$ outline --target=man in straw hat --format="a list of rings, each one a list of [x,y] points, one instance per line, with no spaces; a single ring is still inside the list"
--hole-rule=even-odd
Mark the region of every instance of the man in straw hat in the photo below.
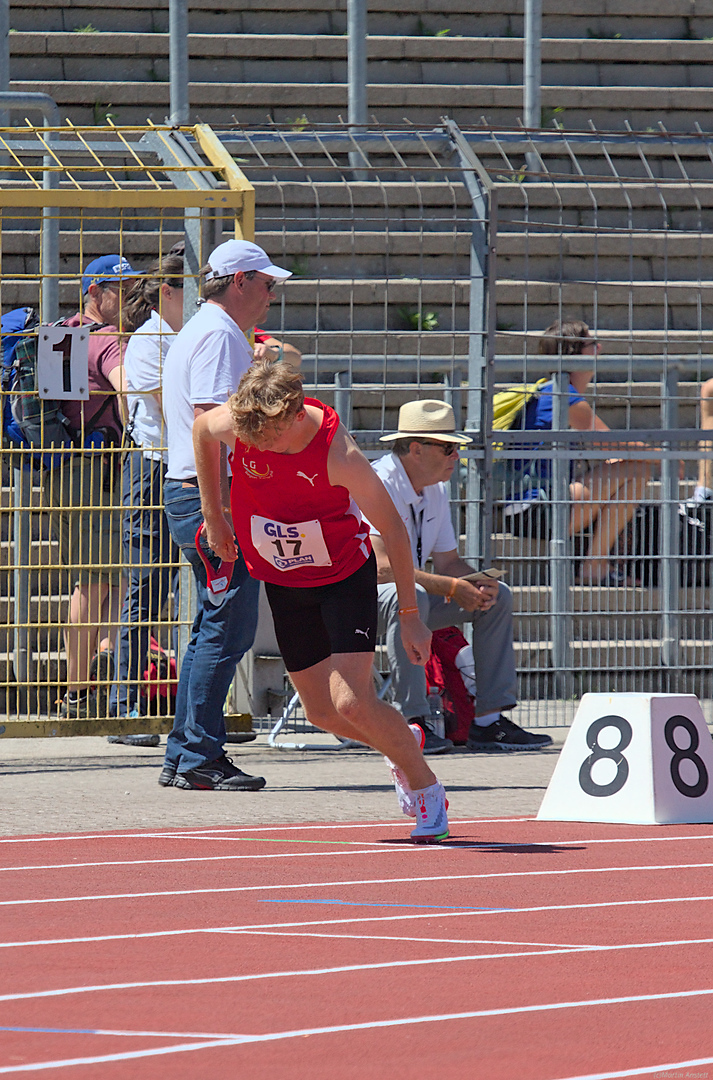
[[[417,601],[421,618],[431,630],[471,621],[473,630],[476,694],[475,719],[470,728],[467,745],[470,750],[491,752],[535,750],[551,743],[550,736],[525,731],[503,714],[516,705],[516,674],[512,639],[512,600],[508,587],[494,579],[477,582],[465,580],[475,569],[459,556],[457,541],[451,520],[447,485],[458,460],[458,448],[473,441],[456,429],[452,406],[437,400],[420,400],[404,404],[399,411],[398,432],[383,436],[380,441],[391,444],[391,452],[373,464],[408,531],[415,571]],[[446,753],[454,744],[436,733],[431,726],[424,668],[411,663],[401,643],[400,618],[392,568],[382,538],[372,523],[372,542],[378,565],[379,630],[385,634],[396,701],[407,721],[418,723],[426,732],[425,754]],[[433,574],[423,569],[430,557],[433,563]]]

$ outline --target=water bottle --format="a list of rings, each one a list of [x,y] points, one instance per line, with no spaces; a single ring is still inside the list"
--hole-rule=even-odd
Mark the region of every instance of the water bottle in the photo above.
[[[471,644],[461,648],[455,657],[455,664],[460,674],[467,692],[472,698],[476,698],[476,690],[474,658]]]
[[[439,738],[445,738],[445,723],[442,699],[443,689],[431,684],[428,688],[428,701],[430,713],[430,725],[432,730]]]

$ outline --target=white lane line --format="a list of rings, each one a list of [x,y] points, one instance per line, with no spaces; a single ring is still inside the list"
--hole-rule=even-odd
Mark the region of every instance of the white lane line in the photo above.
[[[122,934],[110,934],[61,938],[0,942],[0,948],[5,949],[36,947],[46,947],[52,945],[88,944],[112,941],[127,941],[198,934],[218,934],[231,933],[260,934],[270,930],[282,931],[296,927],[319,926],[341,926],[354,923],[393,922],[434,918],[461,917],[465,915],[486,915],[558,910],[578,910],[588,907],[597,907],[694,901],[713,897],[694,897],[677,900],[651,900],[603,903],[588,905],[576,905],[529,908],[483,910],[475,907],[472,911],[436,912],[420,915],[414,915],[306,921],[270,924],[254,924],[239,926],[196,927]],[[712,939],[684,939],[659,943],[665,945],[672,944],[709,943]],[[649,943],[643,943],[624,947],[650,947]],[[597,949],[601,946],[588,946]]]
[[[426,882],[468,880],[478,880],[569,876],[587,874],[622,873],[713,868],[713,862],[677,864],[641,864],[621,866],[583,867],[560,869],[494,872],[462,874],[421,875],[395,878],[357,879],[324,882],[290,883],[243,886],[243,891],[295,889],[318,887],[400,883],[416,884]],[[264,858],[260,856],[222,855],[215,856],[189,857],[183,858],[123,860],[79,863],[41,864],[32,866],[0,867],[0,872],[16,871],[57,870],[87,868],[103,868],[113,866],[157,866],[167,864],[227,862],[248,858]],[[350,854],[372,854],[368,852],[350,852]],[[330,852],[322,854],[340,854],[340,852]]]
[[[345,965],[322,968],[261,972],[243,975],[211,976],[169,980],[151,980],[66,987],[49,990],[19,992],[0,995],[0,1002],[43,999],[104,992],[164,987],[195,986],[247,983],[268,980],[329,975],[368,971],[391,970],[438,964],[473,963],[488,960],[517,959],[553,955],[580,954],[584,952],[618,952],[638,949],[707,944],[713,943],[713,939],[700,940],[616,945],[593,945],[584,950],[581,946],[553,947],[548,949],[522,950],[506,952],[468,954]]]
[[[253,889],[274,889],[321,887],[327,885],[387,884],[392,882],[411,883],[451,880],[479,880],[505,878],[557,877],[585,874],[622,873],[713,868],[713,862],[699,862],[679,864],[641,864],[621,866],[585,867],[558,869],[457,874],[423,875],[396,878],[356,879],[333,882],[297,883],[275,885],[245,886],[246,891]],[[142,866],[159,866],[168,864],[226,862],[255,857],[223,854],[215,856],[185,857],[158,859],[112,860],[89,862],[0,867],[0,872],[50,871],[54,870]],[[370,852],[352,852],[349,854],[370,854]],[[340,854],[338,851],[324,854]]]
[[[395,848],[383,846],[379,849],[356,850],[351,849],[347,852],[343,850],[325,851],[294,852],[240,855],[230,856],[228,857],[235,860],[259,861],[263,863],[275,859],[308,858],[342,857],[347,854],[353,856],[387,854],[393,854]],[[178,859],[169,861],[187,862],[191,860]],[[138,864],[145,865],[145,860],[137,860]],[[220,855],[219,860],[224,858]],[[437,845],[431,849],[435,850]]]
[[[37,946],[60,945],[92,945],[104,942],[124,942],[139,941],[148,937],[176,937],[189,934],[264,934],[276,937],[282,936],[291,937],[354,937],[355,941],[367,940],[444,942],[448,944],[463,945],[502,944],[483,937],[411,937],[400,934],[346,934],[340,930],[338,934],[330,934],[307,931],[303,933],[288,933],[283,930],[265,930],[260,927],[245,929],[233,927],[193,927],[186,930],[148,930],[141,933],[127,934],[98,934],[92,937],[45,937],[36,941],[16,942],[0,942],[0,948],[32,948]],[[580,949],[601,947],[597,945],[567,945],[566,948]],[[545,944],[541,942],[508,942],[504,944],[520,945]],[[703,944],[710,939],[696,939],[696,944]],[[562,947],[562,942],[548,943],[553,944],[558,948]]]
[[[535,848],[556,846],[563,849],[576,845],[629,844],[713,840],[713,834],[666,835],[662,833],[652,836],[618,837],[592,837],[561,839],[524,839],[519,841],[473,840],[472,847],[485,849],[520,848],[525,846]],[[53,836],[0,838],[0,844],[64,843],[71,841],[133,839],[195,840],[193,839],[236,841],[247,839],[236,829],[229,829],[227,837],[217,830],[212,832],[158,831],[117,834],[58,834]],[[328,824],[322,825],[243,828],[246,834],[271,831],[278,832],[318,830],[324,832],[331,830],[390,828],[404,829],[404,823],[391,821],[359,824]],[[427,846],[406,844],[398,842],[398,850],[422,853],[446,852],[459,850],[457,843]],[[535,818],[494,819],[482,818],[450,823],[452,829],[460,825],[473,825],[486,826],[490,824],[534,822]],[[384,842],[373,842],[376,848],[381,847]],[[452,841],[457,841],[458,837],[451,837]]]
[[[216,827],[177,829],[170,831],[144,831],[114,834],[110,833],[92,834],[54,834],[50,835],[0,838],[0,844],[37,843],[77,841],[102,839],[183,838],[209,838],[223,834],[234,834],[249,833],[299,832],[383,828],[404,828],[403,821],[369,822],[356,823],[334,823],[293,825]],[[535,821],[534,817],[517,817],[500,819],[482,818],[451,821],[451,827],[473,824],[478,825]]]
[[[474,962],[491,959],[516,958],[531,956],[559,955],[563,953],[581,951],[554,948],[532,952],[522,951],[507,953],[477,954],[448,957],[425,958],[414,960],[386,961],[367,964],[344,965],[326,968],[288,970],[229,976],[211,976],[169,980],[150,980],[58,988],[50,990],[20,992],[0,995],[0,1002],[27,1000],[38,1000],[86,994],[164,987],[187,987],[211,985],[227,985],[285,978],[319,976],[354,972],[388,970],[444,963]]]
[[[437,918],[476,914],[488,915],[576,910],[591,910],[599,908],[712,901],[713,895],[699,896],[667,897],[651,899],[616,900],[590,903],[487,908],[475,903],[465,911],[447,912],[429,912],[423,915],[412,915],[316,920],[281,923],[252,924],[232,929],[254,929],[299,926],[387,921],[403,919]],[[200,895],[215,896],[245,891],[243,886],[208,888],[204,888],[109,894],[91,894],[65,897],[43,898],[30,898],[0,901],[0,907],[40,906],[50,904],[60,904]],[[368,907],[376,906],[373,901],[365,900],[363,906]]]
[[[7,1074],[73,1066],[81,1064],[94,1064],[120,1060],[131,1060],[226,1046],[275,1041],[309,1036],[404,1027],[420,1024],[551,1012],[573,1009],[688,998],[713,995],[713,989],[690,991],[542,1004],[403,1018],[273,1032],[252,1035],[242,1034],[230,1038],[156,1048],[125,1053],[31,1063],[18,1066],[0,1067],[0,1074]],[[599,1080],[627,1073],[600,1074]],[[594,1076],[573,1078],[569,1080],[595,1080]],[[699,1059],[695,1064],[706,1064],[713,1059]]]
[[[565,1078],[559,1080],[616,1080],[620,1078],[645,1075],[652,1073],[656,1077],[693,1077],[697,1076],[703,1078],[709,1074],[697,1074],[688,1072],[684,1073],[680,1070],[694,1068],[713,1063],[713,1057],[704,1058],[649,1066],[612,1072],[601,1073],[573,1076]]]
[[[406,935],[346,934],[341,932],[337,934],[322,932],[289,932],[281,931],[251,931],[249,936],[296,937],[308,937],[363,941],[369,940],[426,943],[446,943],[464,946],[478,944],[494,946],[521,946],[526,949],[531,947],[564,951],[600,951],[600,945],[575,944],[556,942],[539,942],[486,939],[458,939],[410,936]],[[225,933],[248,936],[246,932],[229,930]],[[696,944],[702,943],[697,940]]]

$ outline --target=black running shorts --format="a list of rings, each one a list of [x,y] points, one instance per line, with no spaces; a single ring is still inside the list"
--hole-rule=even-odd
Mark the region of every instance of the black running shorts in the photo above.
[[[298,672],[313,666],[334,654],[347,653],[374,652],[376,642],[377,612],[376,562],[373,551],[368,560],[353,574],[340,582],[316,587],[294,587],[265,583],[267,597],[272,611],[278,644],[288,672]]]

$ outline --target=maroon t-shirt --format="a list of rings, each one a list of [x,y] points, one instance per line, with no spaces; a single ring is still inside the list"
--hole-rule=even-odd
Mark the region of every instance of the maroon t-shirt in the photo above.
[[[89,334],[89,385],[90,397],[88,401],[67,400],[62,403],[62,410],[75,430],[81,431],[83,425],[89,425],[102,409],[96,427],[111,429],[121,440],[122,430],[116,392],[108,377],[111,372],[122,364],[122,349],[119,343],[119,330],[113,326],[105,326]],[[78,313],[62,322],[68,326],[92,325],[92,321]]]

